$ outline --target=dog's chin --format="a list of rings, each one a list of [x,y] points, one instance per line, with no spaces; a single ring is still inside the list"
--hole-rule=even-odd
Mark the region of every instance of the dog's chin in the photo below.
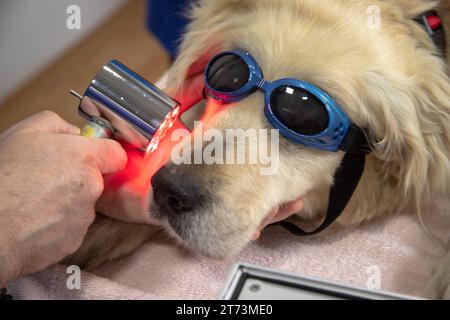
[[[182,247],[195,254],[199,254],[214,259],[221,260],[229,258],[241,251],[244,246],[250,242],[252,233],[250,229],[244,231],[242,227],[236,229],[232,228],[227,233],[219,232],[214,226],[214,222],[204,218],[203,212],[193,212],[184,219],[175,218],[171,218],[161,212],[157,205],[151,205],[150,209],[152,219],[157,220],[159,225],[163,226],[167,233]]]

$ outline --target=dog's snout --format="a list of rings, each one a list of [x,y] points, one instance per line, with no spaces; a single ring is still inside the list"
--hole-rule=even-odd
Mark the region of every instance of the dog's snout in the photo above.
[[[165,166],[158,171],[153,177],[151,181],[154,200],[161,210],[163,214],[181,214],[190,212],[200,205],[204,197],[195,185],[190,180],[185,177],[182,177],[176,168],[169,168]]]

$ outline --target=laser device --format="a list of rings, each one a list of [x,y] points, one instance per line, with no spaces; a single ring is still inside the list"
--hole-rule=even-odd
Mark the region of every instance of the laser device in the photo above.
[[[140,149],[145,152],[151,152],[157,145],[162,136],[178,117],[180,110],[180,104],[155,86],[115,59],[102,67],[90,84],[83,95],[71,90],[71,94],[80,99],[79,113],[89,121],[82,129],[82,136],[98,138],[112,138]]]

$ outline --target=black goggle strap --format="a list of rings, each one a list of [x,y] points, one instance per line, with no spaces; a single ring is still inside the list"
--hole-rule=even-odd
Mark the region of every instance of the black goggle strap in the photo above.
[[[335,182],[330,190],[328,207],[325,219],[319,227],[312,231],[306,231],[291,222],[283,221],[273,224],[281,226],[291,233],[298,236],[308,236],[316,234],[324,230],[339,218],[343,211],[346,207],[356,189],[364,171],[366,154],[370,152],[370,146],[368,140],[364,131],[355,125],[352,125],[346,138],[341,146],[342,150],[347,152],[344,157],[340,167],[337,171],[335,177]]]

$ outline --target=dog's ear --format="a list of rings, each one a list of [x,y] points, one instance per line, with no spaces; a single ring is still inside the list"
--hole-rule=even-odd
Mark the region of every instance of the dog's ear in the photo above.
[[[409,75],[371,73],[366,81],[369,105],[365,116],[373,134],[375,149],[372,170],[378,178],[376,183],[389,187],[391,192],[403,197],[407,201],[414,201],[413,205],[419,205],[424,196],[446,191],[450,182],[450,81],[447,67],[444,60],[425,50],[417,54],[416,59],[410,66]]]
[[[351,208],[355,213],[352,218],[357,221],[383,213],[397,212],[411,206],[419,210],[422,201],[433,194],[446,193],[450,183],[450,86],[449,69],[447,64],[429,36],[413,18],[435,7],[435,2],[401,0],[395,3],[402,9],[385,12],[393,21],[397,21],[405,26],[390,30],[396,40],[395,51],[385,55],[381,65],[372,69],[356,87],[360,97],[364,97],[361,101],[354,100],[354,105],[362,106],[354,116],[356,120],[369,128],[375,152],[368,157],[366,169],[361,183],[351,202]]]
[[[355,117],[359,123],[367,125],[374,149],[374,152],[368,156],[363,177],[349,205],[348,212],[353,213],[347,216],[349,222],[359,222],[382,214],[397,213],[408,207],[420,211],[421,204],[427,201],[431,195],[446,194],[450,186],[450,82],[447,66],[443,59],[433,55],[431,51],[419,49],[418,54],[412,61],[408,58],[404,61],[411,61],[409,74],[402,74],[393,69],[386,73],[372,71],[358,87],[359,94],[365,97],[359,112]]]

